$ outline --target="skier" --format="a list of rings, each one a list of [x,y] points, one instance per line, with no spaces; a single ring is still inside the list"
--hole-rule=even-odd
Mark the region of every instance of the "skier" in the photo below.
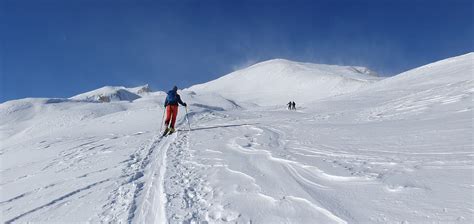
[[[188,105],[182,101],[180,96],[177,92],[178,88],[177,86],[174,86],[172,90],[168,91],[164,106],[165,106],[166,110],[166,117],[165,122],[166,128],[163,135],[170,134],[171,134],[176,131],[175,130],[174,128],[178,111],[178,103],[185,107]]]
[[[292,106],[292,102],[291,101],[287,104],[288,106],[288,110],[291,110]]]
[[[293,100],[292,105],[292,109],[295,110],[296,110],[296,104]]]

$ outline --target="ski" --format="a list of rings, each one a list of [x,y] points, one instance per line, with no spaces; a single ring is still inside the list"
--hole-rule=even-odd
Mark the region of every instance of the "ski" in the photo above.
[[[175,129],[174,131],[172,131],[168,128],[166,129],[165,130],[162,135],[162,137],[165,137],[174,134],[172,133],[176,133],[178,130],[179,129]]]

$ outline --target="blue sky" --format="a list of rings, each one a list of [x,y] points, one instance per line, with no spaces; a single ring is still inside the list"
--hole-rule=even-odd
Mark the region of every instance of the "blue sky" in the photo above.
[[[473,1],[467,0],[438,1],[434,0],[392,0],[336,0],[330,1],[290,0],[286,1],[274,0],[235,1],[231,0],[178,0],[174,1],[124,0],[0,0],[0,73],[1,83],[0,102],[27,97],[67,97],[107,85],[133,86],[149,83],[154,90],[168,89],[175,85],[186,87],[211,80],[256,62],[276,58],[318,63],[366,66],[380,73],[388,76],[438,60],[474,51]]]

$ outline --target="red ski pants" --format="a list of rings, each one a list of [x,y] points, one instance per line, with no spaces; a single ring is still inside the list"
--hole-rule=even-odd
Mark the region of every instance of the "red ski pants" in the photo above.
[[[166,108],[166,116],[165,123],[166,127],[170,126],[168,127],[174,128],[178,112],[178,105],[168,105]]]

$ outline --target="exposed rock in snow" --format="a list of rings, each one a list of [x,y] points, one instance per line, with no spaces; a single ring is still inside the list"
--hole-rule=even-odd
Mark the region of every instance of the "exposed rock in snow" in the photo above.
[[[132,88],[127,88],[127,90],[138,95],[144,95],[152,92],[152,91],[148,84],[145,84],[145,85]]]
[[[95,90],[77,95],[70,98],[74,100],[89,101],[103,102],[120,101],[133,101],[141,97],[139,94],[149,90],[147,85],[145,89],[144,87],[140,87],[129,89],[122,87],[106,86]]]

